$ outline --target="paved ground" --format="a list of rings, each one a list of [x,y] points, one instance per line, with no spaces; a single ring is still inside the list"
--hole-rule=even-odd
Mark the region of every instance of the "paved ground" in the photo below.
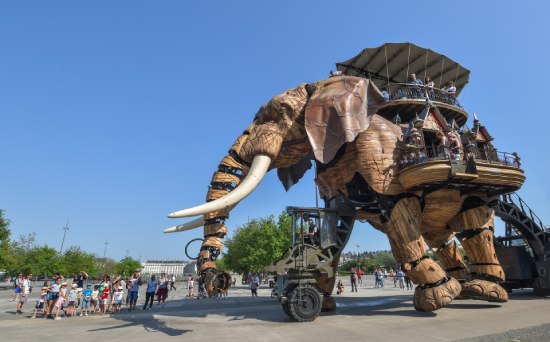
[[[259,298],[251,298],[249,290],[244,286],[238,286],[232,289],[228,299],[193,299],[185,298],[184,284],[178,284],[178,290],[169,292],[168,303],[153,306],[153,310],[125,311],[118,315],[94,316],[66,318],[60,321],[29,318],[37,293],[33,293],[23,315],[16,315],[14,302],[8,302],[14,291],[0,289],[0,333],[3,341],[20,341],[38,338],[61,341],[86,341],[99,338],[111,341],[126,340],[141,341],[164,340],[175,337],[185,341],[221,341],[229,339],[233,341],[351,341],[355,340],[384,341],[529,341],[550,341],[550,299],[536,297],[528,290],[515,292],[508,303],[498,304],[467,300],[455,301],[446,308],[433,313],[416,312],[412,305],[412,291],[400,291],[394,288],[372,289],[373,282],[369,281],[355,293],[346,292],[338,297],[336,312],[324,313],[312,323],[293,323],[284,313],[276,300],[270,298],[270,288],[259,289]],[[140,304],[145,296],[140,296]]]

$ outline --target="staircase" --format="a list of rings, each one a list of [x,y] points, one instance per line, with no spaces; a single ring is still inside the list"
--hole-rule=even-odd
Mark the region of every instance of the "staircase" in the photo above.
[[[507,280],[511,280],[508,274],[532,274],[531,284],[537,294],[547,295],[550,294],[550,230],[525,202],[515,193],[511,193],[500,196],[502,197],[495,202],[493,207],[496,215],[500,217],[506,224],[505,236],[495,238],[495,242],[497,249],[497,253],[507,275]],[[517,246],[512,245],[513,240],[522,240],[527,244],[528,250],[519,251]],[[529,249],[532,254],[532,258],[528,256]],[[518,277],[517,279],[526,280],[525,277]],[[510,288],[524,287],[519,285]],[[526,283],[522,281],[522,286]]]

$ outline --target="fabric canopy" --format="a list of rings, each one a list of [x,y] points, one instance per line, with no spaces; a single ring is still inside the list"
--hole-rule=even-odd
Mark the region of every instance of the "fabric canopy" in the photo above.
[[[460,93],[468,82],[470,71],[461,66],[453,60],[430,49],[423,48],[411,43],[388,43],[376,48],[367,48],[352,59],[342,62],[336,63],[337,70],[347,75],[365,77],[370,79],[380,88],[390,83],[407,83],[408,74],[415,73],[418,79],[423,81],[426,76],[431,78],[436,88],[441,88],[449,81],[454,81],[457,89],[456,96]]]

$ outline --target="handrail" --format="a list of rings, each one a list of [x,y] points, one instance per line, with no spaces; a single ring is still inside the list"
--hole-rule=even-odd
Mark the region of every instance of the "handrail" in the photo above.
[[[385,86],[380,89],[384,97],[385,102],[389,102],[404,99],[424,99],[428,98],[432,101],[440,102],[452,105],[461,109],[464,109],[460,102],[451,94],[444,90],[419,84],[414,84],[394,83]]]
[[[460,162],[465,160],[465,155],[462,148],[454,148],[438,146],[439,147],[427,146],[420,146],[414,150],[410,148],[406,149],[402,149],[402,157],[399,163],[400,168],[429,161],[436,160],[446,160]],[[520,163],[517,156],[511,153],[493,150],[489,151],[481,150],[475,148],[471,151],[473,152],[475,161],[508,166],[520,167]]]
[[[521,209],[526,215],[528,214],[531,220],[536,223],[542,231],[546,231],[546,227],[542,221],[520,196],[517,193],[513,192],[511,193],[502,195],[502,201],[512,204]]]

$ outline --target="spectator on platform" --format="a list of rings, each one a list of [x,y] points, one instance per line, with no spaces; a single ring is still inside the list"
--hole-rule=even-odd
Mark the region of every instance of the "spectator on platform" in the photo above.
[[[455,85],[453,81],[448,81],[444,87],[441,89],[451,95],[455,96],[457,90]]]

